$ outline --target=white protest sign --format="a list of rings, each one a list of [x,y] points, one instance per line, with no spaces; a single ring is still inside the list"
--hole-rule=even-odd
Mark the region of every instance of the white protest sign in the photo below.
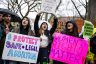
[[[40,45],[40,39],[36,37],[24,35],[20,34],[12,33],[11,32],[7,34],[4,48],[3,52],[2,59],[7,60],[19,61],[24,62],[32,63],[36,63],[37,61],[38,54]]]
[[[41,11],[49,13],[55,13],[55,11],[60,1],[61,0],[42,0]]]

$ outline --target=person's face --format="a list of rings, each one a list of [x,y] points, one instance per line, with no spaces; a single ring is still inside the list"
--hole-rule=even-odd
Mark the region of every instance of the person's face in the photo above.
[[[10,22],[11,20],[11,15],[7,14],[9,15],[6,15],[4,19],[5,19],[6,22]]]
[[[25,26],[29,25],[28,24],[28,19],[26,18],[25,17],[22,21],[22,25]]]
[[[48,26],[47,23],[43,23],[41,26],[42,29],[45,30],[49,27]]]
[[[0,20],[1,22],[3,18],[3,14],[0,14]]]
[[[68,23],[67,26],[68,29],[71,30],[73,29],[73,24],[72,23]]]

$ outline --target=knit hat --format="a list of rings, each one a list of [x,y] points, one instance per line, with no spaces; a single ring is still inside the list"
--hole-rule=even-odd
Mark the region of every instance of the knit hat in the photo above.
[[[48,29],[49,31],[52,27],[48,21],[43,20],[39,20],[39,21],[38,25],[40,29],[41,24],[45,22],[48,24]]]

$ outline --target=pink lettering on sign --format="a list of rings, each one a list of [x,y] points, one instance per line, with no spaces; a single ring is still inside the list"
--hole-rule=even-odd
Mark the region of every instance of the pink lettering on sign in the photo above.
[[[51,47],[50,56],[51,59],[59,61],[70,64],[84,64],[86,57],[88,49],[88,42],[85,40],[71,36],[58,33],[55,33],[54,39]]]
[[[35,44],[36,45],[38,40],[40,40],[36,38],[32,38],[22,35],[13,35],[13,41],[18,42],[26,43],[31,44]]]

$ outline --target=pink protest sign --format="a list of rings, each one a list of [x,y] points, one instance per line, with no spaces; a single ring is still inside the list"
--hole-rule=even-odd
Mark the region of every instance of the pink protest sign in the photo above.
[[[85,40],[71,36],[66,35],[58,33],[53,34],[55,35],[54,38],[51,49],[50,56],[51,59],[63,62],[70,64],[84,64],[86,57],[88,49],[88,42]]]

